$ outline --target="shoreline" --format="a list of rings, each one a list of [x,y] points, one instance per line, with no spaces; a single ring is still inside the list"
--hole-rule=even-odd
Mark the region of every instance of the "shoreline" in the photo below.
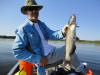
[[[90,44],[96,44],[100,45],[100,40],[93,40],[95,41],[89,40],[77,40],[75,41],[79,43]],[[52,41],[65,41],[65,39],[61,40],[49,40]]]
[[[0,38],[5,39],[14,39],[15,37],[16,36],[12,36],[0,35]]]
[[[88,44],[88,43],[93,44],[100,44],[100,40],[93,40],[95,41],[89,40],[77,40],[76,42]],[[0,39],[15,39],[15,36],[12,36],[0,35]],[[50,41],[65,41],[65,39],[59,40],[51,40],[50,38]]]

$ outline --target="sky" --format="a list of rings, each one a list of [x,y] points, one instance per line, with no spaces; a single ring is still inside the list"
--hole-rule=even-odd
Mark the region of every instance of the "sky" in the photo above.
[[[54,30],[59,30],[63,28],[64,26],[64,25],[68,24],[68,21],[70,17],[73,13],[76,15],[77,25],[81,27],[77,28],[77,32],[76,32],[78,37],[82,40],[100,40],[100,0],[36,0],[36,1],[39,5],[43,5],[44,6],[42,10],[40,10],[40,12],[39,19],[47,24],[47,26]],[[20,8],[24,5],[25,0],[4,0],[0,1],[0,35],[7,35],[11,36],[16,34],[14,32],[17,27],[18,26],[22,24],[26,21],[27,17],[28,16],[24,15],[20,12]]]

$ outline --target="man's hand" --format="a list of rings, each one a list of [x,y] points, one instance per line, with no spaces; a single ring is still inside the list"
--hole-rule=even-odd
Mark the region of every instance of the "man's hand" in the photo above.
[[[66,32],[68,28],[69,27],[71,26],[67,24],[68,25],[66,25],[62,28],[62,32],[65,37],[66,33]]]
[[[46,66],[48,62],[46,58],[43,56],[42,58],[41,56],[40,62],[40,66]]]

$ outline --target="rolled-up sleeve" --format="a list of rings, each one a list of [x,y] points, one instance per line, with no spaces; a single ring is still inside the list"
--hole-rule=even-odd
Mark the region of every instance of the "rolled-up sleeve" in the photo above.
[[[64,37],[64,35],[63,35],[61,30],[57,30],[55,31],[51,30],[48,26],[45,25],[45,23],[43,23],[47,32],[48,36],[49,39],[60,40],[58,39],[63,39]]]
[[[18,30],[18,27],[15,31],[16,38],[15,38],[12,49],[13,49],[13,53],[15,57],[19,60],[23,60],[28,61],[28,62],[37,64],[40,63],[41,55],[37,54],[33,54],[26,49],[27,41],[27,37],[25,33],[24,28],[19,28]]]

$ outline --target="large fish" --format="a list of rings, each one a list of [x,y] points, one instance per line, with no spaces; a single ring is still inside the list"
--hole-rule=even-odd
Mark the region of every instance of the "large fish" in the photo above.
[[[70,57],[71,52],[73,52],[72,49],[73,51],[73,46],[75,42],[76,34],[76,17],[73,13],[69,20],[68,24],[69,26],[66,32],[66,36],[65,45],[65,52],[66,50],[65,60],[70,61],[71,60]]]
[[[76,32],[76,17],[73,13],[69,20],[68,24],[69,26],[66,32],[66,35],[65,40],[66,38],[65,43],[65,50],[66,54],[65,52],[65,58],[64,65],[67,65],[67,69],[71,70],[70,69],[70,65],[71,59],[71,52],[73,52],[73,45],[75,44]]]

